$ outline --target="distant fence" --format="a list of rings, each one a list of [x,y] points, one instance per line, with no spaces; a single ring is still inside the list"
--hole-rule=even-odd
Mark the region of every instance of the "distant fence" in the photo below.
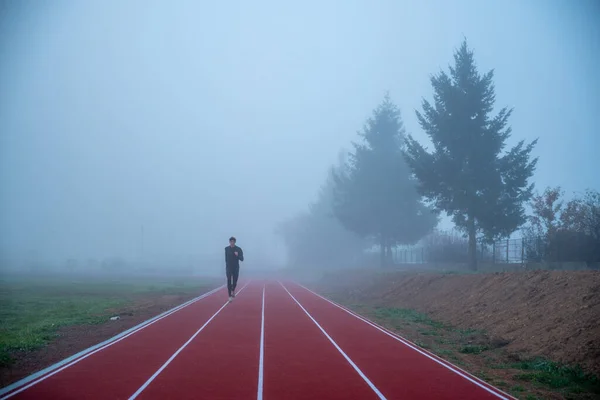
[[[551,262],[581,262],[596,263],[600,262],[600,256],[598,246],[586,242],[582,240],[550,240],[545,237],[524,237],[499,240],[491,244],[480,241],[477,244],[477,261],[495,264],[517,264]],[[468,240],[462,236],[452,235],[439,235],[426,240],[422,246],[400,247],[393,249],[394,264],[449,263],[468,263]]]

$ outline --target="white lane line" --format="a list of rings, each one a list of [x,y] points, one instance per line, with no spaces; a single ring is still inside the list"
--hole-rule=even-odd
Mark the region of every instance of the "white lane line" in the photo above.
[[[377,388],[365,375],[358,367],[342,349],[338,345],[327,333],[315,319],[311,315],[298,301],[287,289],[280,281],[279,283],[284,289],[288,294],[309,317],[322,332],[327,338],[342,355],[350,364],[361,377],[370,387],[377,395],[381,400],[386,400],[385,396],[380,392]]]
[[[190,338],[187,342],[182,345],[161,367],[139,388],[133,395],[129,397],[129,400],[132,400],[138,397],[142,392],[176,357],[207,325],[231,302],[229,300],[205,322]],[[238,295],[247,287],[250,282],[248,282],[238,293]]]
[[[58,363],[38,373],[31,376],[34,381],[23,387],[17,390],[13,390],[26,382],[27,378],[3,389],[0,394],[10,393],[5,396],[0,398],[0,400],[4,400],[24,391],[54,375],[103,350],[127,338],[159,321],[188,306],[222,289],[226,285],[223,285],[204,294],[148,320],[108,340],[81,352]],[[42,378],[36,379],[36,375]]]
[[[477,381],[475,377],[471,378],[469,373],[444,360],[444,362],[438,359],[417,347],[416,345],[404,338],[384,328],[354,312],[326,298],[299,284],[297,285],[346,312],[351,315],[373,327],[403,344],[408,347],[416,351],[467,380],[501,399],[506,400],[516,399],[514,397],[494,387],[493,386],[493,391],[490,387],[486,387],[487,383],[483,382],[483,384]]]
[[[263,400],[263,382],[264,360],[264,323],[265,319],[264,315],[265,303],[265,286],[263,286],[262,305],[261,330],[260,345],[259,368],[258,385],[258,389],[257,400]]]

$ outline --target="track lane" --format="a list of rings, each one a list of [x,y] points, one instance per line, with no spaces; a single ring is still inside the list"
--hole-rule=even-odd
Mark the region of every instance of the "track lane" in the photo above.
[[[13,391],[2,398],[19,399],[126,399],[200,326],[214,313],[227,297],[227,292],[224,288],[180,310],[113,345],[102,350],[39,382],[19,393]]]
[[[263,399],[326,399],[330,400],[345,399],[379,399],[375,393],[306,314],[277,282],[271,282],[266,285],[265,298],[264,375]]]
[[[209,399],[256,398],[260,400],[320,398],[327,399],[378,399],[373,387],[388,399],[513,399],[485,383],[489,391],[430,359],[427,355],[400,343],[397,339],[300,286],[285,282],[289,295],[280,283],[272,282],[251,282],[238,297],[207,322],[225,303],[227,295],[224,289],[188,306],[142,330],[15,395],[11,399],[129,399],[160,367],[165,367],[140,393],[138,399],[172,398],[183,399]],[[261,358],[261,329],[264,311],[263,353]],[[261,364],[264,374],[260,379]],[[178,355],[166,363],[179,350]],[[360,375],[365,376],[372,387]]]
[[[261,329],[263,283],[254,280],[204,328],[136,398],[140,400],[149,399],[253,399],[257,397],[258,389],[259,361]]]
[[[387,398],[416,399],[452,400],[458,398],[464,400],[511,399],[511,397],[490,388],[493,393],[482,388],[398,341],[343,310],[294,283],[284,282],[285,286],[361,369]]]

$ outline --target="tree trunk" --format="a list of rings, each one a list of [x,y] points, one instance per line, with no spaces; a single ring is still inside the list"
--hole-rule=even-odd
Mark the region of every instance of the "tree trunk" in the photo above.
[[[468,262],[470,270],[476,271],[477,269],[476,241],[476,237],[475,220],[473,216],[469,216],[468,221],[468,234],[469,238],[468,249]]]

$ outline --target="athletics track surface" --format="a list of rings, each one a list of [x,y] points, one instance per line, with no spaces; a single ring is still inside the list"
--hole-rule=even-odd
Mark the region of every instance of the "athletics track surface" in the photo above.
[[[429,400],[459,399],[463,400],[514,399],[508,395],[371,322],[295,283],[253,280],[240,283],[237,298],[228,304],[226,289],[221,287],[162,314],[100,344],[1,390],[0,399],[263,399],[268,400],[323,399],[412,399]]]

